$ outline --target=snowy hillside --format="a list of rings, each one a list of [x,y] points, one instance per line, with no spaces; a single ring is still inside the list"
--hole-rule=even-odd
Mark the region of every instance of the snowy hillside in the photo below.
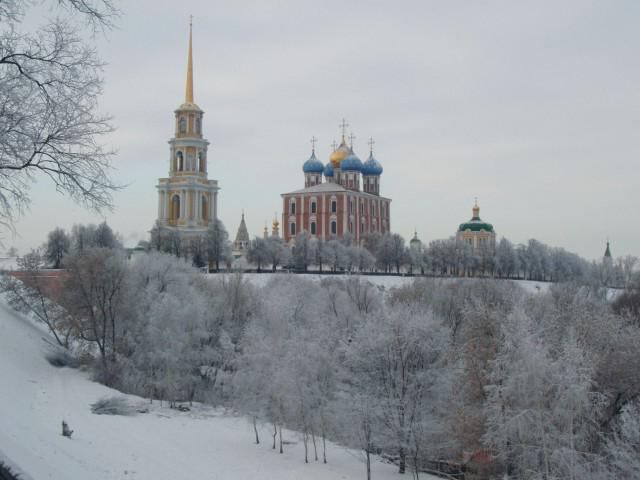
[[[305,466],[303,459],[303,448],[295,433],[287,432],[285,452],[282,456],[271,449],[268,431],[263,431],[260,445],[252,444],[253,434],[248,422],[241,418],[226,416],[218,410],[204,406],[195,406],[191,412],[182,413],[130,396],[131,402],[150,407],[149,413],[126,417],[91,414],[90,405],[103,396],[119,393],[89,380],[85,374],[75,369],[53,367],[44,359],[48,349],[48,334],[37,325],[10,310],[4,302],[0,302],[0,452],[36,480],[45,479],[81,480],[90,479],[147,479],[151,480],[202,479],[360,479],[365,477],[365,469],[358,454],[331,444],[328,452],[329,465],[313,462]],[[373,479],[398,478],[395,466],[374,462]],[[61,422],[64,418],[75,432],[70,440],[61,435]]]

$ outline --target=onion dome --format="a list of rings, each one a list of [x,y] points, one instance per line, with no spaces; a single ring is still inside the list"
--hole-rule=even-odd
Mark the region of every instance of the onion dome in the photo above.
[[[363,175],[381,175],[383,171],[381,164],[375,159],[371,151],[369,158],[364,162],[362,170]]]
[[[494,230],[493,225],[482,221],[478,214],[480,209],[476,202],[473,208],[473,216],[470,221],[460,224],[459,229],[460,232],[469,230],[477,232],[480,231],[493,232]]]
[[[327,177],[332,178],[334,175],[334,171],[333,166],[331,162],[328,162],[324,168],[324,176]]]
[[[363,168],[363,164],[356,154],[351,150],[349,155],[344,159],[342,160],[341,165],[341,169],[344,171],[354,171],[361,172]]]
[[[346,143],[344,135],[340,144],[337,148],[330,156],[330,161],[334,169],[335,168],[341,168],[341,162],[352,153],[350,147]]]
[[[315,155],[315,150],[313,150],[311,155],[309,159],[303,164],[303,173],[317,173],[322,174],[324,170],[323,164],[319,161]]]

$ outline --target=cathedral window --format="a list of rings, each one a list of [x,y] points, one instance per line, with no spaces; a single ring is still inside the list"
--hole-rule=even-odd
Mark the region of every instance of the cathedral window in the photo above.
[[[337,211],[337,202],[336,200],[332,200],[331,203],[331,211],[332,213],[336,213]]]
[[[178,195],[174,195],[172,199],[171,210],[171,218],[172,220],[176,220],[180,218],[180,198]]]
[[[317,213],[317,206],[316,201],[312,201],[311,204],[311,213],[313,214]]]
[[[290,205],[290,214],[295,214],[296,212],[296,205],[295,200],[291,200]]]
[[[331,233],[332,235],[336,235],[337,233],[337,223],[334,219],[334,221],[331,221]]]
[[[310,230],[312,235],[316,235],[316,222],[311,222],[310,226]]]
[[[291,236],[295,236],[296,234],[296,225],[293,221],[291,224],[290,222],[290,234]]]
[[[179,151],[176,155],[176,170],[179,171],[183,171],[184,167],[184,164],[183,153]]]
[[[199,162],[199,171],[204,173],[205,171],[205,167],[206,163],[205,158],[203,152],[199,152],[198,154]]]
[[[197,134],[201,134],[201,120],[200,118],[196,118],[195,124],[196,126],[196,132]]]
[[[187,123],[185,118],[183,117],[181,117],[179,121],[179,133],[184,134],[187,132]]]

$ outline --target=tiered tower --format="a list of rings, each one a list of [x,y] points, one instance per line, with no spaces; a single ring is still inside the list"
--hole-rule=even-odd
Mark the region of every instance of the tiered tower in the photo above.
[[[192,27],[190,23],[185,100],[175,111],[175,135],[168,141],[170,147],[169,178],[160,178],[157,187],[159,196],[158,209],[158,222],[165,228],[179,231],[186,240],[204,235],[210,222],[217,218],[217,197],[219,189],[217,180],[208,180],[207,153],[209,143],[202,135],[204,113],[194,101],[192,38]]]

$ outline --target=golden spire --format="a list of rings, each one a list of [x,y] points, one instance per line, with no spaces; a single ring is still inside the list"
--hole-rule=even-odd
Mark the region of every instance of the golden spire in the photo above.
[[[188,58],[187,73],[186,88],[185,103],[194,104],[193,87],[193,70],[192,47],[192,15],[190,18],[189,44],[188,51]]]

